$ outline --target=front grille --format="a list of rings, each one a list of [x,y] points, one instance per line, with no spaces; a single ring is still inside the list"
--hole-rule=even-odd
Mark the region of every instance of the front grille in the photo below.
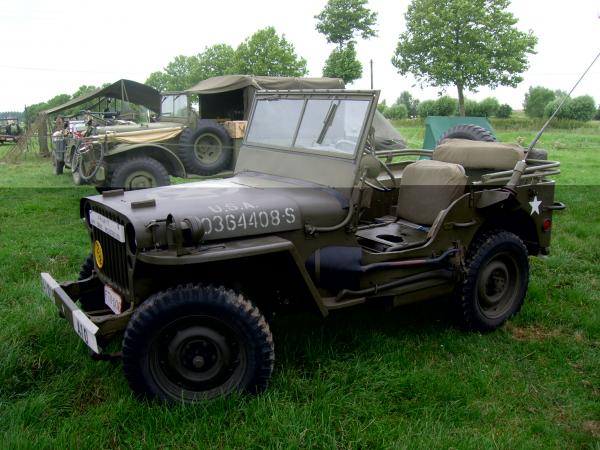
[[[92,234],[94,242],[97,241],[101,244],[104,258],[104,263],[102,269],[99,269],[101,278],[107,278],[108,283],[126,296],[129,295],[129,282],[127,256],[126,244],[122,243],[95,227],[92,227]],[[116,214],[97,205],[93,205],[92,210],[124,226],[125,222],[121,217]]]

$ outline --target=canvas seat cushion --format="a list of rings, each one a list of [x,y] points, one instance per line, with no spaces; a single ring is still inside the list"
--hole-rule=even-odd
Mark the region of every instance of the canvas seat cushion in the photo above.
[[[397,216],[413,223],[424,225],[432,225],[440,211],[447,208],[450,204],[463,194],[467,183],[467,177],[464,169],[461,165],[431,160],[420,160],[407,166],[403,173],[399,189]]]
[[[525,152],[523,148],[516,144],[512,144],[496,142],[485,142],[462,139],[446,139],[434,149],[432,157],[433,160],[462,165],[465,169],[484,169],[507,170],[513,169],[516,163],[525,158]]]

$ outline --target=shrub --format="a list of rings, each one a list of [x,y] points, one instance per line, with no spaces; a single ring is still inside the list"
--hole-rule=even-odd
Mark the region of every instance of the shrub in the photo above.
[[[547,105],[556,99],[556,93],[550,89],[539,86],[537,87],[530,87],[528,92],[525,95],[525,99],[523,105],[527,116],[535,118],[539,118],[544,117]]]
[[[567,98],[562,108],[557,114],[556,118],[561,119],[585,122],[592,120],[596,111],[596,105],[592,97],[587,95],[574,98],[574,99]],[[546,106],[544,113],[545,117],[550,117],[558,107],[563,99],[561,98],[557,98]]]
[[[511,106],[507,104],[502,104],[498,109],[496,113],[496,117],[500,118],[507,119],[511,117],[513,111]]]
[[[497,99],[493,97],[489,97],[479,102],[479,107],[483,117],[490,117],[495,116],[500,106],[500,105]]]
[[[544,109],[544,117],[550,117],[555,112],[562,102],[563,98],[557,98],[547,104]],[[572,101],[570,98],[567,98],[561,109],[556,116],[557,119],[569,119],[570,117],[569,108]]]
[[[383,113],[386,118],[391,119],[405,119],[408,115],[408,111],[405,105],[401,103],[397,103],[387,108],[385,112]]]
[[[385,116],[386,115],[386,111],[388,107],[385,99],[378,103],[377,108],[378,111]]]
[[[570,103],[568,111],[569,115],[568,119],[587,122],[593,119],[595,115],[596,111],[596,105],[594,99],[588,95],[575,97]]]
[[[470,116],[475,117],[480,116],[480,106],[478,102],[476,101],[467,99],[464,103],[465,113],[466,116]]]
[[[435,115],[434,111],[436,102],[433,100],[425,100],[418,105],[417,112],[418,116],[422,118],[425,118],[431,115]]]
[[[458,101],[455,99],[448,96],[443,96],[438,98],[435,102],[433,110],[431,115],[444,116],[451,116],[457,114],[458,106]]]

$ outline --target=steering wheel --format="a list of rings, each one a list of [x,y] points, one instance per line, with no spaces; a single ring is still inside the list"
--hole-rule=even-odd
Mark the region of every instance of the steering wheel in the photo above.
[[[366,170],[363,180],[365,184],[374,189],[381,192],[390,192],[395,188],[386,186],[376,177],[381,171],[381,169],[388,174],[392,182],[392,186],[396,187],[396,179],[393,173],[386,164],[386,163],[381,160],[371,153],[366,154],[371,155],[372,159],[378,163],[380,169],[375,175],[374,171]]]

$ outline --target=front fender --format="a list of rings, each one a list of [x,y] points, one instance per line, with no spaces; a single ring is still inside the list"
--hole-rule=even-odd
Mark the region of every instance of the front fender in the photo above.
[[[182,266],[203,264],[233,260],[248,259],[247,264],[252,264],[252,258],[265,255],[280,253],[288,254],[294,262],[293,270],[297,270],[307,290],[323,316],[327,315],[328,311],[319,293],[292,242],[277,236],[265,236],[224,242],[217,244],[209,244],[206,249],[182,256],[177,256],[177,250],[148,251],[137,255],[137,260],[146,264],[160,266]]]
[[[113,160],[127,156],[134,156],[142,155],[151,157],[157,160],[163,164],[170,175],[184,178],[187,176],[186,171],[182,162],[176,154],[164,145],[140,143],[141,144],[119,144],[109,150],[105,157],[108,164]]]

